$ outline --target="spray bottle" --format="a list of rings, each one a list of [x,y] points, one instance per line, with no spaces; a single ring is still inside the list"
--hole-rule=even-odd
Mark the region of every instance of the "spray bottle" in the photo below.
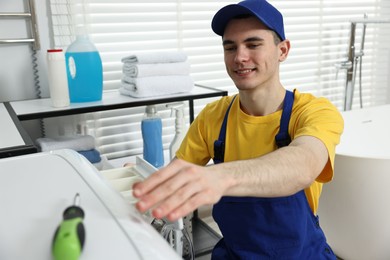
[[[171,143],[169,148],[170,156],[171,161],[175,156],[176,152],[179,148],[186,134],[187,130],[184,115],[184,104],[182,103],[177,103],[169,105],[166,106],[172,109],[172,114],[174,111],[175,115],[175,135]]]
[[[162,123],[161,118],[157,115],[157,111],[155,105],[147,105],[146,108],[144,117],[141,123],[141,128],[143,140],[143,158],[152,165],[157,168],[163,167],[164,163],[164,159],[162,139]]]
[[[192,226],[191,226],[193,215],[190,213],[173,224],[173,228],[174,248],[178,254],[183,256],[183,259],[187,259],[189,255],[190,256],[194,257],[194,248],[192,242]],[[169,148],[170,156],[170,161],[174,158],[187,132],[187,126],[185,121],[184,112],[184,104],[185,103],[181,102],[165,105],[172,110],[171,117],[175,112],[175,135],[171,143]]]

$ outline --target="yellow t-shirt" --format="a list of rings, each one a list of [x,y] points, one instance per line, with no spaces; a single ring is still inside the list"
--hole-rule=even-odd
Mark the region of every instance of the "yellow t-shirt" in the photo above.
[[[335,106],[331,102],[324,98],[317,98],[310,94],[304,93],[300,93],[295,89],[294,98],[294,102],[289,127],[289,133],[292,140],[300,136],[314,136],[321,140],[325,145],[328,151],[329,157],[328,163],[316,180],[309,188],[305,189],[305,193],[313,213],[317,211],[318,203],[322,188],[322,184],[331,180],[333,176],[333,169],[335,153],[335,147],[339,142],[341,134],[343,130],[343,120],[341,115]],[[280,121],[282,110],[277,111],[271,114],[264,116],[253,116],[245,114],[240,108],[239,103],[239,97],[237,96],[230,110],[228,119],[225,144],[225,162],[253,158],[261,156],[277,149],[275,141],[275,136],[279,130]],[[228,96],[207,105],[199,114],[191,125],[185,138],[176,154],[178,158],[200,165],[206,165],[210,159],[214,157],[214,141],[218,139],[223,119],[233,96]]]

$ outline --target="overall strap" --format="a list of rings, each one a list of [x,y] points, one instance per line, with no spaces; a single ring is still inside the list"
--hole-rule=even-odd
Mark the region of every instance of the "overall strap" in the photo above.
[[[275,141],[278,148],[284,147],[289,145],[291,141],[291,138],[288,132],[289,123],[291,115],[293,103],[294,101],[294,94],[292,91],[286,90],[286,92],[284,100],[283,109],[280,123],[280,127],[279,132],[275,137]]]
[[[225,162],[224,161],[225,142],[226,132],[227,122],[230,109],[236,97],[237,96],[234,96],[225,114],[224,118],[220,131],[219,138],[214,143],[214,159],[213,157],[214,164]]]
[[[289,145],[291,141],[291,138],[288,132],[289,123],[291,115],[294,98],[294,94],[292,91],[286,90],[284,101],[282,114],[280,122],[280,128],[278,133],[275,138],[276,145],[280,148]],[[236,97],[236,95],[232,100],[226,112],[220,131],[219,138],[214,143],[214,156],[213,160],[215,164],[224,162],[225,143],[226,135],[226,131],[228,116],[231,107]]]

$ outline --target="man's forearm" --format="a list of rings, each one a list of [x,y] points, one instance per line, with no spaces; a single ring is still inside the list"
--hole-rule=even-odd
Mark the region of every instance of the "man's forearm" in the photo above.
[[[266,155],[253,159],[229,162],[212,166],[221,179],[225,181],[228,187],[224,195],[231,196],[277,197],[291,195],[309,186],[318,177],[325,165],[328,159],[328,153],[324,144],[318,139],[314,137],[306,136],[304,137],[299,137],[288,146],[275,151]]]

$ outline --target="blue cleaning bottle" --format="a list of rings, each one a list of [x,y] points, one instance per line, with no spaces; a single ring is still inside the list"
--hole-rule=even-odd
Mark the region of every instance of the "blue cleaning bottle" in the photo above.
[[[102,100],[103,84],[103,71],[101,58],[97,49],[93,43],[89,39],[88,34],[78,34],[74,42],[70,44],[65,53],[69,93],[70,103],[97,101]]]
[[[141,128],[143,140],[143,158],[152,165],[157,168],[163,167],[164,163],[164,159],[162,137],[162,123],[161,118],[157,115],[157,111],[155,105],[147,105],[146,108],[145,115],[141,123]]]

